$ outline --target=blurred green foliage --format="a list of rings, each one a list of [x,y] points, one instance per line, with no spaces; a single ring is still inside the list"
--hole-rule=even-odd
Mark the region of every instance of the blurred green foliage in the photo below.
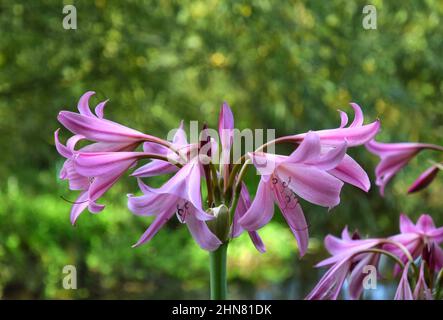
[[[362,106],[368,120],[380,117],[383,127],[380,139],[384,141],[419,141],[443,144],[443,43],[442,38],[443,2],[437,0],[415,1],[370,1],[378,9],[378,30],[364,30],[361,23],[365,1],[288,1],[275,3],[269,0],[245,1],[196,0],[174,1],[28,1],[2,0],[0,7],[0,298],[207,298],[207,253],[200,251],[183,227],[173,223],[159,233],[150,244],[137,249],[130,248],[150,221],[132,216],[126,208],[125,193],[137,191],[135,184],[129,179],[121,182],[103,198],[108,207],[101,215],[84,214],[75,228],[69,224],[69,205],[59,197],[76,198],[56,176],[62,162],[53,145],[53,133],[59,126],[55,117],[61,109],[74,110],[79,96],[89,89],[97,92],[96,102],[108,98],[107,117],[140,130],[164,137],[182,119],[216,124],[219,106],[227,100],[235,112],[237,128],[275,128],[279,135],[338,126],[337,108],[349,110],[348,103],[353,100]],[[434,154],[427,153],[412,162],[389,186],[386,199],[380,198],[375,187],[367,194],[348,186],[343,189],[341,204],[329,213],[324,209],[302,203],[311,226],[312,248],[302,260],[298,259],[295,242],[280,218],[261,231],[269,251],[263,255],[256,253],[246,236],[234,241],[229,250],[231,297],[301,298],[311,289],[319,275],[311,266],[325,255],[320,243],[327,233],[337,234],[346,225],[372,236],[388,235],[398,231],[398,214],[405,211],[415,218],[422,212],[429,212],[439,224],[443,224],[441,195],[443,190],[441,179],[419,195],[406,196],[405,189],[426,166]],[[68,264],[77,265],[80,290],[62,290],[62,267]],[[78,30],[64,30],[62,8],[67,3],[77,7]],[[362,148],[350,151],[372,176],[377,159]],[[254,177],[252,173],[249,186],[254,191]]]

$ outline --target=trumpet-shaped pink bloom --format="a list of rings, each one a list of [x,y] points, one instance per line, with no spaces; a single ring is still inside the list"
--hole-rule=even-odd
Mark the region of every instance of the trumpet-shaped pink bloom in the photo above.
[[[205,222],[214,218],[214,216],[208,214],[202,210],[202,205],[200,189],[202,167],[197,161],[192,161],[179,170],[176,174],[161,187],[157,189],[151,188],[144,184],[139,179],[139,185],[142,190],[144,195],[138,197],[129,195],[128,204],[129,209],[136,215],[146,216],[155,215],[155,220],[141,237],[135,245],[137,246],[150,240],[175,213],[180,222],[185,223],[195,240],[203,249],[212,251],[218,248],[221,242],[209,229]]]
[[[429,267],[434,270],[440,270],[443,266],[443,249],[439,246],[443,241],[443,227],[437,228],[435,226],[432,217],[426,214],[421,215],[415,224],[405,215],[401,213],[400,220],[400,234],[390,237],[390,239],[400,243],[406,247],[414,259],[420,256],[425,252],[427,255],[426,257]],[[383,248],[400,257],[405,263],[408,259],[399,248],[392,245],[386,244]],[[396,272],[398,273],[399,269],[396,265]]]
[[[380,121],[378,120],[366,125],[363,124],[364,120],[363,113],[359,105],[355,103],[351,103],[354,113],[354,118],[351,124],[347,126],[348,122],[348,117],[346,113],[340,110],[341,122],[339,128],[313,131],[319,136],[321,145],[323,152],[329,149],[333,148],[346,142],[348,148],[362,145],[374,138],[379,131],[380,127]],[[353,158],[345,154],[341,162],[336,167],[329,170],[330,173],[344,182],[355,186],[367,192],[370,187],[370,182],[367,174]],[[277,139],[278,140],[286,140],[301,143],[309,133],[305,133]]]
[[[104,118],[104,108],[107,101],[104,101],[98,104],[95,109],[95,115],[91,110],[89,106],[89,100],[96,92],[90,91],[84,94],[80,99],[78,105],[79,113],[76,113],[68,111],[61,111],[58,116],[58,119],[61,124],[75,134],[78,134],[89,140],[101,142],[116,143],[125,143],[129,144],[140,143],[143,141],[161,142],[161,139],[140,132]]]
[[[60,173],[60,178],[68,180],[70,189],[82,191],[72,206],[70,217],[73,225],[81,213],[87,208],[92,213],[98,213],[104,209],[104,205],[95,203],[121,176],[129,167],[136,163],[137,159],[146,155],[139,153],[131,153],[143,141],[150,138],[133,130],[107,120],[103,119],[106,100],[97,105],[93,114],[89,106],[89,99],[95,93],[90,91],[84,94],[80,99],[78,105],[79,114],[62,111],[59,116],[59,121],[76,134],[68,140],[66,146],[61,143],[58,136],[59,130],[55,131],[55,144],[58,151],[63,157],[67,158]],[[75,151],[76,142],[87,138],[99,141],[88,145]],[[100,132],[101,123],[108,125],[109,137],[105,137],[106,130]],[[77,119],[77,122],[72,122],[71,119]]]
[[[358,235],[350,236],[347,227],[342,231],[342,239],[329,235],[325,239],[325,247],[332,256],[318,263],[315,267],[331,266],[308,296],[305,298],[311,300],[337,300],[344,282],[348,276],[350,295],[352,299],[358,299],[361,295],[363,288],[363,280],[366,274],[362,271],[366,265],[378,265],[380,257],[379,253],[369,252],[366,251],[380,245],[381,239],[360,239]]]
[[[366,148],[372,153],[380,157],[380,161],[375,170],[376,178],[376,183],[380,188],[380,193],[383,197],[386,186],[397,173],[404,167],[421,151],[426,149],[443,151],[443,147],[431,144],[417,143],[382,143],[372,140],[366,144]],[[436,175],[436,172],[425,172],[423,177],[410,188],[410,192],[417,191],[422,188],[423,188],[433,180],[432,174]]]
[[[408,280],[408,272],[410,264],[410,262],[408,262],[405,266],[404,271],[403,269],[402,275],[395,294],[394,299],[395,300],[414,300],[413,294]]]
[[[99,142],[88,145],[76,151],[74,148],[77,142],[84,138],[78,134],[68,139],[66,147],[61,143],[58,136],[59,130],[55,131],[55,144],[58,151],[63,157],[67,158],[60,172],[60,178],[69,181],[69,186],[71,190],[80,190],[82,191],[72,206],[70,217],[72,225],[87,207],[91,213],[96,213],[100,212],[104,209],[104,205],[97,204],[96,200],[107,190],[106,186],[111,186],[115,181],[116,177],[112,175],[104,176],[90,176],[80,173],[78,167],[75,162],[79,154],[92,154],[104,151],[117,153],[120,151],[133,150],[137,144],[119,143],[109,143]],[[102,190],[91,197],[90,191],[94,192],[100,189]]]
[[[346,151],[346,143],[322,154],[319,136],[314,133],[309,133],[298,148],[289,156],[280,156],[264,153],[249,154],[257,170],[262,174],[255,198],[249,209],[239,220],[240,225],[247,230],[251,231],[256,230],[267,224],[274,214],[274,202],[278,205],[282,213],[298,242],[300,254],[304,256],[308,243],[308,228],[298,197],[302,198],[315,204],[331,208],[337,205],[340,200],[339,196],[343,183],[327,171],[335,168],[342,160]]]
[[[340,110],[339,110],[341,118],[341,123],[339,128],[313,131],[318,134],[321,140],[322,145],[336,145],[341,143],[346,140],[348,147],[352,147],[362,145],[374,138],[380,130],[380,122],[378,119],[371,123],[364,125],[364,120],[363,113],[359,105],[355,103],[351,103],[351,106],[354,110],[355,115],[352,123],[348,127],[348,117],[346,113]],[[284,137],[279,139],[291,139],[296,142],[304,139],[307,133],[303,133],[288,137]]]

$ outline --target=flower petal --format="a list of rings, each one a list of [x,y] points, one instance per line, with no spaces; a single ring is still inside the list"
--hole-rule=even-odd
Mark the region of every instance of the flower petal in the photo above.
[[[351,106],[354,110],[355,116],[354,114],[354,119],[350,126],[348,127],[361,127],[363,124],[364,120],[363,113],[359,105],[355,103],[350,103]]]
[[[340,128],[344,128],[346,126],[348,122],[348,118],[347,113],[341,110],[338,110],[341,119]]]
[[[109,100],[106,100],[101,102],[96,106],[95,110],[95,114],[96,112],[97,117],[101,119],[104,118],[104,109],[106,105]]]
[[[404,268],[403,271],[399,284],[394,297],[394,300],[414,300],[413,295],[408,279],[408,272],[410,264],[411,263],[407,263]]]
[[[312,164],[317,168],[323,170],[331,170],[337,167],[341,163],[344,158],[346,154],[347,146],[348,143],[344,142],[334,147],[328,148],[328,151],[320,156],[314,161],[309,161],[308,164]]]
[[[71,209],[70,216],[71,223],[73,226],[76,222],[80,214],[87,208],[89,204],[88,197],[88,191],[87,193],[86,191],[81,193],[77,199],[75,200],[73,205]]]
[[[183,128],[183,119],[180,123],[180,124],[174,135],[172,143],[177,146],[179,147],[183,146],[188,145],[186,133]]]
[[[348,259],[344,259],[339,262],[331,267],[324,275],[319,282],[305,299],[310,300],[336,300],[338,297],[349,270],[351,263]]]
[[[422,262],[420,269],[419,277],[417,281],[417,283],[413,293],[413,296],[415,300],[433,300],[433,297],[431,292],[426,283],[425,277],[424,274],[424,265]]]
[[[289,187],[298,195],[302,198],[314,204],[331,208],[339,204],[340,200],[340,192],[343,185],[343,182],[326,172],[313,167],[299,164],[286,163],[286,162],[279,166],[277,173],[278,177],[283,181],[289,181]]]
[[[433,239],[432,240],[438,244],[442,243],[443,241],[443,227],[439,227],[429,231],[428,234],[429,237]]]
[[[173,216],[174,212],[166,211],[164,211],[164,212],[158,215],[154,220],[149,227],[139,239],[136,244],[133,245],[133,247],[136,247],[146,242],[150,241],[171,217]]]
[[[333,129],[329,129],[314,131],[316,133],[320,136],[321,144],[332,145],[336,145],[346,140],[348,144],[348,147],[352,147],[362,145],[373,139],[379,131],[380,127],[380,120],[373,121],[375,122],[358,127],[339,128]],[[300,134],[290,137],[295,141],[299,141],[304,138],[305,134]]]
[[[249,231],[248,233],[250,238],[254,245],[257,250],[261,253],[265,253],[266,251],[265,245],[264,244],[262,240],[257,231]]]
[[[142,133],[106,119],[100,119],[96,117],[92,117],[67,111],[61,111],[58,116],[59,122],[63,124],[67,129],[76,134],[79,134],[90,140],[106,142],[130,142],[146,140],[157,140],[159,139]]]
[[[332,175],[344,182],[356,186],[364,191],[368,192],[370,188],[370,181],[368,176],[366,172],[353,158],[346,154],[343,158],[341,162],[334,168],[328,171]]]
[[[427,233],[430,231],[435,229],[435,225],[431,216],[427,214],[422,214],[417,221],[416,226],[418,230],[426,234]]]
[[[245,229],[251,231],[257,230],[266,224],[270,221],[273,215],[274,211],[274,203],[271,190],[269,185],[269,181],[264,181],[263,176],[259,183],[256,195],[250,207],[244,215],[238,221],[241,226]]]
[[[88,91],[80,97],[79,101],[77,106],[80,113],[80,114],[91,117],[95,117],[95,116],[91,111],[88,103],[91,96],[95,95],[95,92],[93,91]]]
[[[289,157],[284,161],[292,163],[307,163],[317,160],[320,155],[321,149],[320,141],[320,137],[316,133],[312,132],[308,132],[301,143],[294,152],[293,151]]]
[[[143,158],[146,154],[139,152],[93,152],[89,153],[80,153],[75,156],[75,168],[81,175],[89,177],[94,177],[112,174],[116,172],[120,172],[122,173],[130,168],[138,159]]]
[[[166,174],[173,173],[178,171],[178,166],[174,165],[169,162],[161,160],[152,160],[152,161],[142,166],[136,170],[131,174],[131,176],[140,177],[151,177]]]
[[[54,132],[54,136],[55,144],[56,148],[59,153],[59,154],[68,159],[72,157],[73,153],[69,148],[61,143],[59,139],[59,133],[60,129],[58,129]]]
[[[417,232],[417,229],[413,222],[412,222],[408,216],[402,213],[400,216],[400,229],[401,233],[413,233]]]
[[[232,226],[232,238],[235,238],[239,236],[244,230],[240,224],[239,225],[238,221],[247,211],[250,208],[251,204],[250,196],[245,183],[243,182],[242,182],[240,195],[239,199],[233,219]]]
[[[278,205],[280,209],[282,214],[287,222],[297,241],[300,256],[303,256],[306,252],[308,247],[309,239],[308,226],[302,209],[298,201],[298,199],[293,197],[292,194],[285,193],[281,184],[276,184],[274,187],[274,198]]]
[[[186,224],[188,228],[195,240],[200,246],[203,250],[213,251],[217,249],[222,243],[210,230],[204,221],[202,221],[194,216],[194,214],[189,214],[186,219]]]
[[[196,210],[194,214],[200,220],[211,220],[215,217],[209,214],[208,214],[202,210],[201,191],[200,193],[201,183],[201,168],[199,163],[195,162],[190,162],[184,166],[170,179],[161,187],[157,189],[151,189],[152,192],[163,194],[171,194],[190,202]]]
[[[128,207],[130,211],[137,215],[143,216],[158,215],[165,211],[174,213],[176,210],[176,204],[178,200],[176,196],[172,195],[164,194],[160,194],[153,192],[147,192],[145,188],[144,195],[136,197],[128,194]],[[150,188],[147,185],[146,188]]]
[[[233,137],[234,121],[234,117],[232,111],[226,101],[222,106],[221,111],[220,109],[218,128],[223,152],[229,152],[232,144]]]
[[[355,300],[359,299],[363,291],[363,281],[367,275],[364,269],[367,265],[377,267],[380,259],[380,254],[362,254],[356,256],[359,260],[353,268],[351,273],[349,277],[349,288],[348,288],[351,299]]]

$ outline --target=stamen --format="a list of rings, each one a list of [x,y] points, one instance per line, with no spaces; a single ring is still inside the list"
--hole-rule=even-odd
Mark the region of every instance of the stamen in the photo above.
[[[189,210],[190,206],[188,201],[186,201],[181,208],[180,203],[177,204],[177,209],[176,213],[177,217],[180,222],[181,223],[185,223],[186,217],[189,212]]]
[[[88,202],[90,200],[87,200],[79,202],[69,200],[64,197],[65,196],[60,195],[60,198],[69,203],[74,204],[80,204]]]

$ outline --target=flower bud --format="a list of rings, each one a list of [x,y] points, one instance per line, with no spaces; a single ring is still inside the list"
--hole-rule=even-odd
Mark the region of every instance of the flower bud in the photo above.
[[[218,237],[220,241],[225,242],[228,238],[229,231],[230,227],[229,222],[229,210],[225,204],[220,205],[220,206],[208,209],[208,213],[216,217],[214,219],[206,222],[210,230]]]

